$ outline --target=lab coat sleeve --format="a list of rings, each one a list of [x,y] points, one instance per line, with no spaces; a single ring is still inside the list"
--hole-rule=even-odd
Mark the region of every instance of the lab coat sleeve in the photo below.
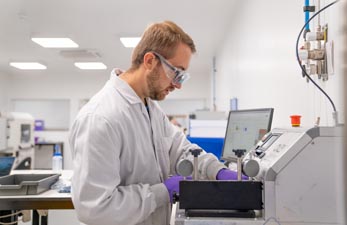
[[[119,175],[120,165],[119,159],[121,146],[121,135],[107,120],[100,116],[93,114],[80,116],[73,125],[70,137],[70,143],[72,148],[74,173],[72,180],[72,195],[73,203],[80,221],[89,225],[98,224],[126,224],[130,225],[139,223],[147,218],[156,208],[169,203],[166,187],[162,184],[157,184],[153,185],[145,184],[136,184],[125,186],[120,185],[121,180]]]
[[[172,137],[172,144],[169,152],[170,158],[171,166],[170,170],[172,174],[177,174],[176,168],[178,163],[183,159],[187,159],[193,162],[193,157],[189,151],[191,149],[198,149],[196,148],[202,149],[200,146],[191,143],[186,137],[183,132],[182,132],[165,117],[164,121],[166,133],[167,131],[168,135]],[[218,160],[216,156],[211,153],[207,153],[203,150],[203,151],[199,156],[199,179],[206,180],[216,180],[216,177],[219,170],[226,167]]]

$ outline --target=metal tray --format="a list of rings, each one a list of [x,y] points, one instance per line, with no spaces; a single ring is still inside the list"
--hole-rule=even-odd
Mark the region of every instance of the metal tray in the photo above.
[[[0,177],[0,196],[17,195],[35,195],[43,192],[49,189],[52,184],[56,182],[59,178],[60,174],[16,174]]]

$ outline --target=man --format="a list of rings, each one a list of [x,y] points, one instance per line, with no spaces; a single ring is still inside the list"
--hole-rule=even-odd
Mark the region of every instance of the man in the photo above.
[[[181,88],[182,84],[190,76],[185,72],[188,68],[191,56],[196,51],[193,41],[182,29],[172,22],[166,21],[161,23],[156,23],[147,28],[133,53],[131,68],[117,76],[112,76],[106,84],[85,106],[78,114],[71,131],[70,141],[73,154],[74,175],[72,181],[72,198],[79,220],[89,225],[99,224],[108,225],[132,225],[136,224],[161,225],[168,224],[173,193],[178,192],[178,183],[182,178],[177,175],[176,166],[179,161],[186,158],[193,159],[188,150],[200,147],[190,143],[182,132],[169,122],[167,117],[155,101],[162,100],[173,90]],[[199,158],[199,175],[201,179],[233,179],[235,174],[227,169],[212,155],[204,152]]]

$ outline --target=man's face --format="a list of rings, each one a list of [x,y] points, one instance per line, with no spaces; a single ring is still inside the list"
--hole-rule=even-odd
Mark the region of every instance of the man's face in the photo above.
[[[163,67],[168,66],[161,62],[159,58],[157,58],[158,63],[156,67],[148,74],[147,79],[149,97],[154,100],[162,100],[172,91],[176,88],[180,89],[182,86],[182,84],[173,82],[173,78],[168,73],[167,75],[168,69]],[[175,56],[170,59],[166,59],[168,63],[177,68],[184,71],[188,68],[191,56],[191,51],[189,47],[181,43],[177,48]]]
[[[164,92],[160,80],[160,74],[159,67],[157,67],[148,75],[147,80],[148,87],[149,93],[149,98],[153,99],[154,100],[162,100],[165,98],[166,94],[165,90]]]

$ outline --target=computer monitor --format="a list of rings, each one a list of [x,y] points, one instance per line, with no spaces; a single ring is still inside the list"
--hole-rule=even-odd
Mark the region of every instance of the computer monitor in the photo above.
[[[0,177],[3,176],[9,175],[11,171],[15,158],[16,157],[0,157]]]
[[[229,114],[226,132],[225,136],[223,149],[221,159],[229,162],[236,161],[237,157],[233,151],[235,149],[244,149],[246,150],[245,154],[254,147],[259,140],[268,132],[270,131],[272,122],[274,108],[264,108],[262,109],[254,109],[244,110],[230,111]]]

